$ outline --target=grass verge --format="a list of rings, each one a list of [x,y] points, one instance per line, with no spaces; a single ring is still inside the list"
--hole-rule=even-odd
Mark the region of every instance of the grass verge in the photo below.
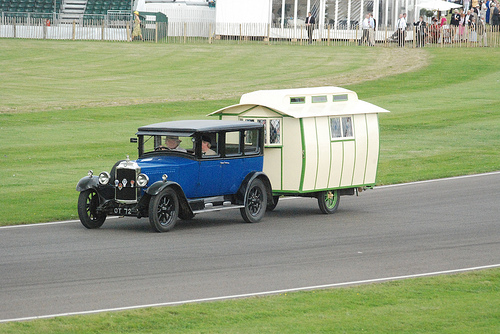
[[[337,289],[280,294],[280,295],[210,303],[191,304],[172,307],[150,308],[119,312],[111,312],[94,315],[63,317],[25,322],[17,322],[0,324],[0,332],[7,334],[28,333],[151,333],[357,333],[361,332],[374,333],[497,333],[500,329],[500,268],[482,271],[407,280]]]

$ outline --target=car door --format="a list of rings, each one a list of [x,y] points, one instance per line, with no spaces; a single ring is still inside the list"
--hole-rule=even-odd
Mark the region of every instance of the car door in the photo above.
[[[197,186],[196,197],[204,197],[217,196],[221,195],[221,191],[220,182],[223,177],[222,170],[223,161],[220,156],[218,147],[219,135],[215,133],[210,134],[206,134],[199,136],[199,140],[203,139],[210,140],[211,144],[210,149],[212,153],[210,154],[204,154],[201,150],[201,143],[198,144],[199,169]]]
[[[222,162],[219,157],[210,158],[199,160],[199,173],[197,189],[197,197],[203,197],[216,196],[221,195],[220,188],[220,181],[222,178],[222,169],[221,164]]]

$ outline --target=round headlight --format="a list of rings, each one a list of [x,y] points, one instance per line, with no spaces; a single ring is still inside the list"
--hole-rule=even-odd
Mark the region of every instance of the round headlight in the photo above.
[[[102,185],[107,185],[110,179],[110,174],[107,172],[101,172],[99,175],[99,183]]]
[[[148,176],[142,173],[138,175],[137,180],[137,185],[140,187],[144,187],[148,184],[149,180]]]

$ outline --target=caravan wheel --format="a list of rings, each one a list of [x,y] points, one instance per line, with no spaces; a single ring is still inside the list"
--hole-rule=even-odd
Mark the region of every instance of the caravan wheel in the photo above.
[[[339,204],[340,200],[340,196],[338,192],[338,190],[331,190],[329,191],[323,191],[319,193],[318,194],[317,199],[318,197],[318,204],[320,209],[322,213],[327,214],[331,214],[337,211]]]

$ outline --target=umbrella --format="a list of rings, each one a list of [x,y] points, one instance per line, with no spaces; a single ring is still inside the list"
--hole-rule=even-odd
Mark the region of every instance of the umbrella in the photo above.
[[[417,7],[423,8],[431,10],[446,11],[453,9],[462,7],[462,5],[457,4],[445,1],[437,0],[425,0],[417,4]]]

